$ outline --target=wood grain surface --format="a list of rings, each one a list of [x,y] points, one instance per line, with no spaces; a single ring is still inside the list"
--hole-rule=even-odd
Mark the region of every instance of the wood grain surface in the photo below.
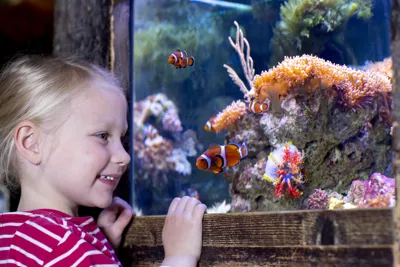
[[[355,209],[353,210],[334,210],[283,212],[215,214],[205,215],[203,222],[203,248],[199,266],[392,266],[393,261],[392,250],[393,238],[392,209]],[[161,235],[165,216],[146,216],[135,218],[125,235],[120,257],[125,266],[156,266],[163,260],[163,251]]]

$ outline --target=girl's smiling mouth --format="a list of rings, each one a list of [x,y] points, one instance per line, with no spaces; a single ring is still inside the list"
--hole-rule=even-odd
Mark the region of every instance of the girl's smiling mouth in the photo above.
[[[99,175],[95,178],[97,178],[103,183],[111,186],[115,186],[117,184],[120,177],[120,175]]]

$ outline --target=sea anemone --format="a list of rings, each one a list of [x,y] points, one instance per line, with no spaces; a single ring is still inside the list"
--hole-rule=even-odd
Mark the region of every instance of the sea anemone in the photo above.
[[[290,142],[285,143],[287,144],[280,145],[269,155],[265,170],[264,179],[269,181],[273,183],[275,187],[275,193],[278,197],[282,197],[284,192],[286,191],[287,196],[295,199],[302,195],[302,193],[298,187],[299,185],[303,184],[303,177],[302,173],[303,157],[302,153]]]

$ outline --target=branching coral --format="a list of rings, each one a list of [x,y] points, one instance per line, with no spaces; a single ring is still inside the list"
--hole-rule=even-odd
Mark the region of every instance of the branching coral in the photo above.
[[[240,28],[238,23],[234,20],[237,29],[236,34],[236,42],[234,43],[230,36],[229,41],[239,56],[241,62],[242,68],[250,88],[252,88],[253,84],[253,80],[255,71],[253,67],[253,60],[250,55],[250,46],[246,38],[244,38],[242,30]],[[223,130],[228,128],[238,120],[246,114],[246,105],[244,102],[237,100],[239,101],[233,102],[215,117],[215,119],[210,120],[210,122],[217,133],[221,132]],[[224,64],[224,66],[227,70],[234,83],[239,87],[241,91],[246,98],[250,90],[246,86],[236,72],[228,65]],[[245,57],[244,47],[245,43],[247,48],[246,51],[246,55]]]
[[[238,22],[234,21],[237,29],[236,34],[236,42],[234,43],[231,37],[228,37],[232,47],[233,47],[238,54],[241,62],[242,68],[250,88],[252,87],[254,75],[255,71],[253,67],[253,60],[250,55],[250,46],[246,38],[244,38],[242,30],[240,28]],[[239,77],[235,71],[228,65],[224,64],[223,66],[226,68],[230,76],[236,85],[238,85],[242,93],[246,96],[249,91],[242,80]],[[246,44],[246,57],[244,50],[244,44]]]
[[[327,95],[331,95],[335,97],[339,105],[350,108],[358,107],[370,102],[372,98],[377,98],[381,97],[382,103],[387,106],[390,101],[391,83],[388,78],[375,72],[356,70],[343,66],[338,65],[314,56],[306,55],[300,56],[286,57],[285,60],[275,67],[267,71],[263,71],[260,75],[256,75],[254,79],[254,87],[248,95],[256,98],[260,103],[268,99],[275,104],[278,100],[279,105],[283,98],[289,94],[311,93],[316,90],[327,89]]]

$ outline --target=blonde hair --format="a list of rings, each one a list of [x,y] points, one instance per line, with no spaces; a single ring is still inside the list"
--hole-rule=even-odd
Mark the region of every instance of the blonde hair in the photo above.
[[[23,120],[27,120],[31,121],[40,127],[51,129],[58,126],[62,120],[62,114],[66,114],[72,100],[83,90],[94,83],[108,87],[112,87],[117,89],[124,93],[124,89],[120,85],[119,80],[107,71],[97,66],[76,59],[68,58],[45,57],[39,56],[24,56],[16,59],[4,67],[0,77],[0,182],[11,188],[19,186],[17,161],[15,156],[14,133],[16,125]]]

